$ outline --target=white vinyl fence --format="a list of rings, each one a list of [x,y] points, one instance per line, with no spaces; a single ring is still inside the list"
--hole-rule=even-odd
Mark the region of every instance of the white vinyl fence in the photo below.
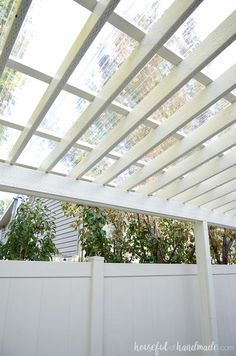
[[[200,322],[201,316],[199,291],[196,265],[149,265],[127,264],[104,264],[102,258],[96,257],[85,263],[41,262],[22,262],[0,261],[0,356],[134,356],[161,355],[165,356],[184,355],[203,355],[200,351],[184,351],[183,347],[200,347],[202,341]],[[219,339],[220,355],[236,355],[236,266],[213,266]],[[164,350],[160,351],[161,346]]]

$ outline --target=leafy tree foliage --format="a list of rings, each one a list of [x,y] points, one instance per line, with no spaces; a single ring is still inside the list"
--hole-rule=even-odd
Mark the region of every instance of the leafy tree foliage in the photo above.
[[[79,231],[79,235],[83,256],[86,257],[96,255],[103,256],[106,262],[127,262],[138,261],[141,263],[196,263],[194,236],[193,225],[190,223],[173,219],[163,218],[141,214],[121,211],[113,209],[104,209],[71,203],[63,203],[62,207],[66,216],[72,216],[76,218],[73,227]],[[213,264],[223,264],[236,263],[236,231],[210,227],[209,233],[212,261]]]
[[[210,227],[209,230],[209,234],[210,244],[211,248],[212,262],[216,264],[223,264],[236,263],[236,232],[235,230],[231,230],[212,227]]]
[[[35,202],[33,205],[29,200],[21,204],[17,210],[16,216],[10,224],[6,235],[7,241],[4,245],[0,246],[0,258],[11,260],[42,260],[46,261],[51,260],[53,255],[57,253],[57,250],[53,241],[55,234],[55,222],[47,206],[43,205],[39,198]]]
[[[68,216],[74,216],[76,219],[74,224],[74,228],[79,229],[80,242],[85,257],[96,255],[103,256],[106,262],[131,262],[136,260],[142,263],[195,263],[195,253],[193,237],[193,229],[190,223],[169,219],[164,219],[152,216],[142,214],[119,211],[112,209],[102,209],[95,207],[83,206],[78,204],[68,203],[62,205],[64,213]]]

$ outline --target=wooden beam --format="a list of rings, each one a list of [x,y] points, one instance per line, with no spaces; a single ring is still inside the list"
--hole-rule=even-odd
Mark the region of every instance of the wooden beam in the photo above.
[[[190,204],[184,204],[171,200],[160,199],[156,197],[150,197],[134,192],[127,192],[116,188],[106,187],[93,183],[78,181],[72,178],[58,176],[50,173],[46,174],[40,171],[4,164],[0,164],[0,190],[10,192],[43,197],[51,199],[78,202],[85,204],[97,206],[115,208],[128,211],[133,211],[163,216],[192,221],[199,221],[205,219],[213,225],[232,228],[236,228],[236,218],[228,215],[210,211],[206,209],[202,209]]]
[[[203,200],[203,204],[204,202],[204,195],[209,193],[214,195],[214,190],[221,187],[225,184],[229,183],[235,179],[236,175],[236,166],[232,166],[232,167],[221,172],[215,176],[212,177],[207,179],[199,184],[194,186],[191,188],[179,194],[177,198],[179,202],[193,202],[193,204],[201,205],[201,197]],[[200,202],[195,200],[195,199],[199,198]]]
[[[8,161],[11,163],[15,163],[39,125],[71,75],[78,64],[95,38],[116,6],[119,0],[107,0],[105,6],[103,2],[99,2],[80,33],[74,42],[68,53],[59,68],[54,78],[51,82],[35,109],[26,127],[21,134],[9,155]]]
[[[236,12],[230,16],[213,32],[184,60],[176,67],[171,72],[168,76],[163,79],[161,83],[150,92],[132,111],[125,119],[120,121],[106,136],[98,145],[96,149],[91,153],[71,171],[71,176],[80,178],[107,154],[111,150],[128,135],[135,129],[176,92],[184,85],[198,72],[205,66],[226,47],[235,39],[236,25]],[[67,141],[69,141],[71,136],[67,136]],[[46,168],[43,164],[41,168]]]
[[[41,170],[50,171],[56,164],[66,153],[83,134],[100,114],[105,110],[121,91],[133,78],[153,56],[157,51],[171,36],[176,30],[182,21],[198,6],[200,2],[195,0],[182,0],[181,3],[177,0],[176,0],[172,6],[168,9],[160,20],[154,25],[153,25],[148,33],[140,43],[138,47],[134,49],[132,53],[105,85],[99,94],[92,103],[82,114],[75,123],[68,131],[62,141],[45,160],[40,167]]]
[[[32,1],[33,0],[22,0],[17,2],[11,22],[5,38],[4,41],[0,56],[0,77],[1,77],[11,52],[14,45],[19,32],[23,23],[28,10]]]
[[[217,80],[204,89],[189,102],[172,115],[167,121],[151,132],[131,149],[118,161],[97,178],[96,182],[102,184],[106,184],[150,151],[159,145],[176,132],[199,115],[222,97],[227,91],[231,91],[235,84],[236,70],[236,64]],[[225,127],[223,123],[222,116],[220,119],[216,119],[216,125],[212,124],[214,120],[204,125],[205,128],[200,128],[189,136],[182,139],[182,140],[152,161],[141,171],[137,172],[127,179],[121,188],[130,189],[137,185],[141,182],[167,166],[190,150],[199,145]],[[216,130],[218,120],[219,122],[218,130]],[[236,120],[235,116],[232,120]],[[231,120],[229,124],[233,122]]]
[[[174,182],[167,187],[162,190],[158,195],[169,199],[176,196],[181,193],[187,190],[212,177],[213,177],[227,169],[236,165],[236,158],[235,151],[233,151],[228,153],[222,157],[217,157],[209,162],[204,164],[200,167],[194,172],[179,180]]]

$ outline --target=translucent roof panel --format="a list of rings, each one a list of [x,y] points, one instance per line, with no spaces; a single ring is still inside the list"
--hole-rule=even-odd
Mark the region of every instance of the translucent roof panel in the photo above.
[[[171,138],[166,139],[163,143],[154,148],[154,149],[144,156],[142,157],[142,161],[148,162],[147,163],[151,161],[161,154],[161,153],[165,151],[173,145],[179,141],[179,140],[173,137],[169,137]]]
[[[235,41],[222,52],[211,62],[201,71],[208,76],[213,80],[217,79],[223,73],[232,66],[234,65],[236,58],[236,41]]]
[[[10,24],[14,16],[17,5],[17,1],[9,0],[3,0],[5,1],[0,1],[0,34],[1,32],[0,41],[0,53],[2,49],[4,42],[6,38],[7,33],[9,24]]]
[[[207,121],[213,118],[214,118],[215,115],[225,108],[230,105],[229,102],[224,99],[221,99],[218,101],[210,107],[210,108],[206,110],[201,114],[196,117],[196,118],[186,125],[179,131],[183,133],[183,134],[187,134],[193,131],[199,127]]]
[[[143,68],[134,78],[122,91],[116,99],[116,101],[131,108],[135,107],[135,105],[139,103],[151,90],[159,84],[164,77],[168,75],[173,67],[173,65],[156,54]]]
[[[209,144],[213,143],[226,134],[230,133],[230,131],[236,127],[236,124],[234,124],[230,126],[223,130],[219,133],[211,138],[212,139],[207,140],[204,144],[206,146],[211,145]],[[235,143],[236,145],[236,142]]]
[[[64,174],[68,174],[72,169],[72,168],[85,158],[88,153],[87,151],[83,150],[78,148],[72,147],[69,151],[53,168],[53,172],[56,172]]]
[[[29,119],[37,104],[48,85],[44,83],[31,77],[15,71],[11,69],[6,68],[3,74],[0,82],[1,86],[0,95],[0,117],[6,120],[20,124],[25,125]]]
[[[11,150],[19,136],[21,132],[17,130],[7,127],[0,125],[0,160],[5,160],[8,158],[8,154],[9,154]]]
[[[126,179],[134,173],[138,171],[139,169],[140,171],[140,167],[139,167],[135,165],[131,165],[130,167],[123,172],[108,184],[114,185],[118,185],[125,181]]]
[[[61,137],[67,132],[72,125],[79,117],[89,104],[87,100],[83,99],[62,90],[61,92],[55,101],[43,120],[39,128],[39,129],[58,136]]]
[[[222,22],[236,9],[235,0],[218,1],[214,0],[204,0],[197,8],[193,13],[180,27],[176,32],[165,45],[174,52],[183,57],[185,57],[195,48]]]
[[[97,145],[102,139],[111,129],[117,125],[119,121],[123,118],[123,116],[109,109],[106,110],[106,111],[99,116],[81,138],[81,141],[92,144]]]
[[[163,14],[166,9],[172,4],[174,0],[147,0],[143,1],[129,0],[121,0],[115,11],[121,15],[129,21],[134,23],[139,26],[145,30],[148,30],[150,26],[160,18]]]
[[[17,39],[11,54],[14,57],[20,59],[26,64],[38,70],[51,75],[55,74],[58,68],[91,13],[72,0],[33,0]]]
[[[108,23],[106,23],[90,47],[72,75],[69,81],[73,85],[87,89],[98,93],[111,76],[116,72],[119,67],[130,54],[137,45],[138,43],[134,40]]]
[[[32,137],[26,146],[24,150],[18,159],[17,162],[18,163],[32,167],[39,167],[42,162],[47,156],[56,146],[56,142],[54,141],[43,138],[36,136],[32,136]]]
[[[170,117],[180,108],[185,104],[189,102],[198,92],[204,88],[204,86],[202,85],[197,81],[193,79],[192,78],[189,82],[178,91],[169,99],[157,110],[151,115],[151,118],[155,119],[159,123],[161,123]]]
[[[93,167],[93,169],[92,169],[86,173],[86,177],[87,176],[93,179],[100,175],[101,174],[115,162],[116,160],[113,159],[108,157],[104,157],[100,162]]]
[[[118,153],[119,154],[124,154],[129,151],[132,147],[146,136],[152,129],[149,127],[143,124],[142,124],[122,141],[114,148],[114,152]]]

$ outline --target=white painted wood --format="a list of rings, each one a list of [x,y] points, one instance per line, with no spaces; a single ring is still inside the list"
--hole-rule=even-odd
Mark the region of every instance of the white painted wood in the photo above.
[[[216,158],[198,168],[195,172],[190,174],[182,179],[172,183],[169,187],[164,188],[160,194],[158,192],[158,195],[163,197],[170,198],[175,196],[187,190],[208,179],[217,175],[231,167],[235,166],[236,162],[235,152],[233,151],[222,157]],[[235,178],[235,175],[232,177]]]
[[[214,204],[216,201],[225,195],[234,192],[236,189],[236,179],[235,179],[231,181],[218,187],[216,185],[215,189],[214,186],[212,186],[212,190],[192,200],[196,204],[199,206],[204,206],[206,203],[207,205],[210,203]]]
[[[177,201],[161,199],[154,197],[149,197],[138,193],[121,191],[120,189],[105,187],[99,185],[81,181],[77,181],[71,178],[54,175],[28,169],[22,167],[12,166],[5,164],[0,164],[0,190],[11,192],[18,192],[22,194],[34,195],[52,199],[79,202],[90,205],[111,207],[123,210],[135,211],[150,214],[179,218],[185,220],[202,220],[205,218],[213,225],[236,227],[236,219],[231,216],[224,215],[209,211],[205,209],[201,209],[193,205],[178,203]],[[230,154],[219,159],[222,164],[215,164],[213,171],[220,169],[226,169],[226,166],[233,165],[232,161],[235,160],[235,155]]]
[[[9,162],[15,163],[21,153],[25,147],[39,125],[64,86],[72,73],[99,32],[119,1],[120,0],[108,0],[104,2],[102,1],[98,3],[92,14],[88,19],[82,30],[74,42],[68,53],[59,68],[56,74],[40,100],[27,124],[27,126],[23,131],[11,151],[8,158]]]
[[[232,186],[231,189],[232,190],[228,193],[227,194],[227,190],[225,190],[225,194],[222,196],[216,199],[212,202],[204,203],[206,204],[202,205],[208,209],[216,209],[227,204],[231,202],[236,201],[236,184],[234,184],[234,189]]]
[[[198,72],[205,66],[230,43],[235,39],[236,25],[236,12],[230,16],[213,32],[184,60],[179,65],[173,69],[169,75],[162,80],[160,84],[156,87],[138,104],[135,107],[129,115],[118,123],[97,146],[95,150],[88,155],[85,160],[84,160],[74,167],[70,174],[71,176],[80,178],[110,151],[132,131],[136,128],[166,101]],[[42,166],[40,167],[45,170],[52,167],[52,165]],[[70,135],[66,136],[68,142],[73,136],[73,130]],[[79,139],[77,135],[75,139]],[[55,154],[52,152],[51,156]]]
[[[236,65],[217,81],[213,83],[197,95],[188,103],[181,108],[164,123],[150,133],[132,148],[119,160],[95,180],[97,183],[104,184],[115,178],[118,175],[143,156],[156,147],[168,138],[175,132],[192,120],[219,99],[220,92],[224,93],[228,90],[230,91],[234,84],[234,76],[236,76]],[[210,121],[188,136],[183,139],[151,162],[140,171],[140,170],[127,179],[121,186],[124,189],[130,189],[157,172],[160,171],[171,163],[199,145],[200,146],[203,142],[217,133],[227,127],[227,120],[223,120],[223,111],[220,116],[217,115],[215,119]],[[236,106],[235,103],[235,115],[231,115],[228,124],[232,124],[236,119]],[[227,110],[225,113],[227,117]]]
[[[153,25],[148,33],[144,38],[137,48],[135,48],[131,54],[112,77],[105,85],[99,94],[94,100],[92,104],[82,113],[76,122],[68,131],[61,142],[44,161],[39,169],[46,171],[50,171],[53,166],[58,162],[88,128],[92,123],[108,106],[122,90],[152,57],[163,44],[168,40],[178,27],[181,21],[182,21],[196,8],[200,1],[192,0],[182,0],[181,3],[177,1],[168,9],[160,20],[154,25]]]
[[[25,18],[27,12],[31,4],[32,0],[19,0],[14,2],[14,13],[12,14],[12,18],[7,31],[6,36],[2,45],[2,47],[0,55],[0,77],[1,77],[5,67],[8,59],[17,37]]]
[[[205,193],[212,192],[209,194],[214,194],[214,189],[216,189],[230,182],[235,179],[236,175],[236,167],[234,166],[221,172],[215,176],[214,176],[187,190],[182,193],[179,194],[177,198],[179,202],[185,202],[194,201],[193,204],[198,197],[201,199],[201,196],[205,194]]]
[[[104,311],[103,313],[104,293],[104,257],[90,257],[89,261],[92,265],[92,273],[90,295],[90,322],[89,345],[89,356],[103,356],[103,317]]]
[[[215,142],[211,143],[207,146],[193,153],[188,157],[184,158],[173,167],[169,168],[168,171],[163,174],[158,179],[158,181],[155,181],[140,189],[140,191],[147,194],[151,194],[165,187],[169,184],[188,173],[211,160],[234,146],[236,144],[235,140],[236,134],[236,127],[233,127],[229,132],[225,134],[218,138]],[[229,107],[229,111],[227,113],[235,119],[236,115],[236,104],[233,108]],[[223,118],[221,115],[221,120],[225,119],[223,114]]]
[[[236,203],[235,194],[233,195],[232,193],[233,197],[232,200],[230,202],[226,203],[220,207],[215,208],[213,211],[216,211],[222,213],[226,213],[231,211],[235,209],[236,207]]]
[[[214,290],[211,260],[209,242],[207,221],[203,221],[201,222],[196,222],[194,228],[195,242],[198,273],[198,279],[200,296],[201,312],[201,321],[202,343],[204,345],[209,345],[213,342],[218,345],[218,336],[217,321],[215,301],[215,292]],[[212,355],[216,356],[220,355],[219,351],[215,351],[210,353]],[[207,350],[203,355],[209,354]]]

